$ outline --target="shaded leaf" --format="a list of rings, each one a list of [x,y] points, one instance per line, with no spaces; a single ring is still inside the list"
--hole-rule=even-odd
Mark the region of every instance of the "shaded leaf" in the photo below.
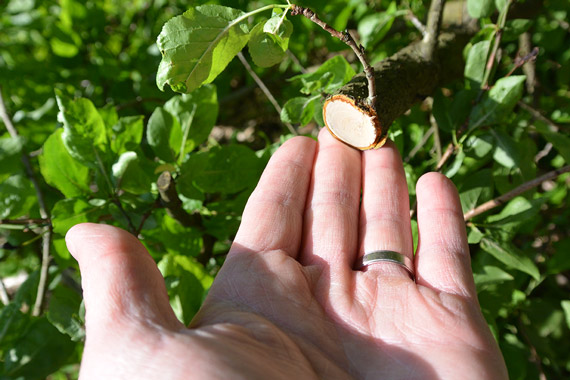
[[[236,9],[217,5],[203,5],[190,9],[180,16],[174,17],[165,24],[157,40],[157,44],[162,55],[157,75],[157,85],[162,91],[167,83],[174,91],[188,93],[202,85],[213,81],[224,69],[235,56],[247,43],[249,38],[249,29],[247,23],[248,14]]]
[[[251,37],[248,43],[248,48],[254,63],[260,67],[269,67],[281,62],[285,56],[288,46],[290,37],[293,31],[293,26],[291,22],[285,19],[281,22],[282,18],[279,14],[264,22],[260,23],[254,27],[251,33]]]
[[[282,111],[280,115],[283,122],[294,123],[298,123],[303,126],[307,124],[312,120],[315,113],[319,111],[316,108],[322,96],[318,95],[313,97],[296,97],[289,100],[284,104]],[[320,112],[322,113],[322,108]]]
[[[72,199],[65,199],[60,201],[55,204],[51,211],[52,217],[53,231],[62,235],[65,235],[70,228],[77,224],[87,222],[97,222],[99,217],[104,212],[104,205],[98,204],[93,204],[95,200],[91,201],[91,203],[81,198],[76,198]]]
[[[21,138],[3,137],[5,138],[0,138],[0,182],[4,180],[4,176],[7,177],[16,172],[22,167],[21,156],[21,152],[23,143]]]
[[[389,31],[396,17],[406,13],[403,11],[397,11],[397,4],[393,0],[388,6],[385,12],[373,13],[362,18],[358,25],[358,32],[362,45],[366,48],[370,48],[380,42]]]
[[[169,143],[172,150],[183,157],[189,152],[193,150],[207,139],[217,119],[219,110],[216,87],[213,85],[204,85],[191,93],[172,97],[164,106],[164,110],[168,112],[178,120],[178,126],[175,122],[171,128],[180,128],[180,132],[172,131],[170,136]]]
[[[54,326],[50,324],[46,318],[42,317],[33,321],[28,329],[12,347],[5,351],[4,362],[4,374],[10,378],[39,379],[43,379],[64,364],[74,351],[75,343],[71,341],[69,337],[60,333]]]
[[[49,305],[47,312],[47,318],[61,333],[66,334],[74,341],[78,341],[84,338],[85,332],[83,326],[83,322],[80,316],[80,308],[82,300],[81,295],[65,286],[61,285],[55,289],[51,295]]]
[[[0,184],[0,219],[15,218],[25,215],[27,215],[36,203],[36,198],[35,191],[31,182],[27,178],[22,175],[13,175],[1,183]]]
[[[539,270],[529,257],[528,257],[511,243],[505,242],[500,242],[489,236],[486,236],[482,238],[480,245],[483,250],[489,253],[499,261],[512,268],[531,275],[534,279],[539,280],[540,276]]]
[[[251,149],[241,145],[232,145],[228,146],[213,148],[209,151],[201,152],[191,155],[187,161],[183,164],[177,186],[180,192],[187,197],[192,197],[185,192],[187,188],[194,186],[207,193],[213,193],[217,192],[226,193],[235,193],[247,188],[251,188],[257,183],[261,170],[260,160]]]
[[[157,157],[167,162],[174,162],[179,151],[175,149],[181,146],[175,142],[180,142],[182,139],[182,132],[178,120],[171,114],[161,107],[157,107],[152,114],[148,122],[146,136],[147,140]]]
[[[449,113],[451,101],[447,98],[443,96],[441,89],[437,89],[433,97],[432,113],[437,123],[438,128],[442,130],[447,132],[452,131],[454,126]]]
[[[342,55],[338,55],[324,62],[317,70],[312,73],[303,74],[295,76],[289,79],[289,81],[293,81],[300,80],[303,85],[301,92],[305,94],[326,93],[330,93],[339,88],[346,83],[356,74],[346,59]]]
[[[564,134],[556,132],[552,132],[545,127],[540,125],[536,125],[536,128],[541,135],[549,142],[551,143],[564,159],[566,163],[570,163],[570,137]]]
[[[57,129],[45,142],[39,159],[40,169],[41,173],[47,183],[62,192],[65,196],[70,198],[90,193],[89,185],[91,176],[88,168],[80,163],[72,157],[65,147],[62,137],[63,129]]]

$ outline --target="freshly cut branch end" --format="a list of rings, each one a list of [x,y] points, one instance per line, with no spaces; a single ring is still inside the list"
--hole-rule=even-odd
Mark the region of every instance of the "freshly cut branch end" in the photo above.
[[[383,129],[375,111],[363,102],[358,102],[348,96],[342,94],[338,94],[329,98],[325,103],[323,109],[323,114],[326,127],[335,138],[359,150],[367,150],[381,147],[385,143],[387,135],[387,129]]]

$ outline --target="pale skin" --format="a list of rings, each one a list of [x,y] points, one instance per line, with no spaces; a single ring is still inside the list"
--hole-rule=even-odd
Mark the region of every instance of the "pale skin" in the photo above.
[[[359,152],[338,142],[327,131],[321,131],[318,142],[300,136],[286,142],[272,157],[247,205],[235,241],[201,309],[188,328],[179,322],[170,307],[163,279],[154,262],[140,242],[127,232],[107,225],[84,224],[73,227],[66,237],[71,254],[79,261],[85,298],[87,339],[80,373],[81,379],[492,379],[508,378],[502,355],[482,316],[477,299],[463,219],[457,192],[451,181],[437,173],[426,174],[417,182],[419,245],[414,257],[409,214],[408,190],[400,156],[391,142],[379,150]],[[383,249],[397,251],[414,259],[416,282],[398,264],[378,263],[359,270],[355,262],[366,252]]]

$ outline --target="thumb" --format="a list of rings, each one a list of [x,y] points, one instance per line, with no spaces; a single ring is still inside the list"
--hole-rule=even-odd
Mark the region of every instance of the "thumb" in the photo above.
[[[130,326],[135,322],[174,328],[180,328],[181,324],[177,319],[170,306],[164,280],[154,261],[140,242],[128,232],[112,226],[86,223],[73,226],[66,235],[67,247],[74,258],[78,261],[82,277],[83,294],[86,308],[86,321],[87,333],[91,334],[90,330],[107,330],[108,327],[119,328],[123,325]]]

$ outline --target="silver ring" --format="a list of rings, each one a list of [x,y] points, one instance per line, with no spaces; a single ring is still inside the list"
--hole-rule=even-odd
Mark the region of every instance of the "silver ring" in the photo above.
[[[412,260],[408,257],[404,255],[394,251],[386,250],[380,250],[365,254],[358,262],[358,268],[361,269],[371,264],[381,262],[391,262],[400,265],[406,269],[410,275],[415,282],[415,277],[413,269],[413,264]]]

